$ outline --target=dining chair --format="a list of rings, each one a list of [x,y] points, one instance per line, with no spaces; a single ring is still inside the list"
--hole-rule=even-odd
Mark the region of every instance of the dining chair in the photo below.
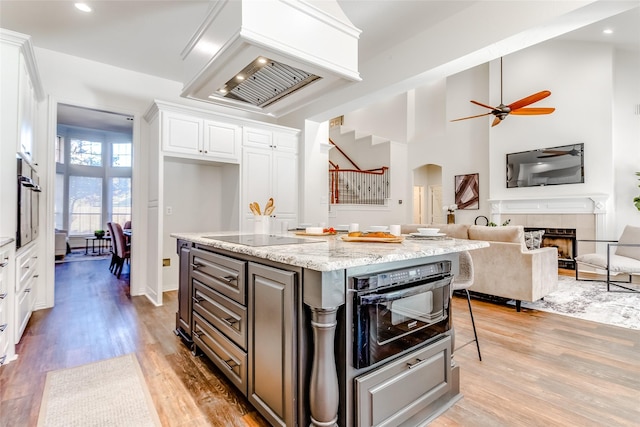
[[[475,341],[477,349],[479,360],[482,361],[481,353],[474,319],[472,310],[470,294],[468,288],[472,286],[474,281],[474,271],[472,257],[468,251],[464,251],[459,254],[459,273],[454,276],[451,285],[452,294],[455,291],[464,291],[466,294],[473,331],[474,335],[474,339],[456,348],[459,349]]]
[[[129,263],[130,255],[130,249],[125,240],[125,236],[122,228],[119,224],[114,222],[112,225],[114,232],[114,239],[117,257],[117,261],[114,273],[119,279],[121,274],[125,261]]]
[[[115,273],[115,268],[118,263],[118,257],[116,247],[116,242],[114,230],[112,222],[107,222],[107,227],[109,232],[111,243],[111,251],[112,255],[109,270],[113,273]]]

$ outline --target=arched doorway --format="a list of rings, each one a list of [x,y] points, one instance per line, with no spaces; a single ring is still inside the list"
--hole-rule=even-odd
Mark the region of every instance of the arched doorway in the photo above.
[[[442,223],[446,221],[442,209],[442,167],[434,164],[427,164],[414,169],[413,174],[413,222],[421,224],[436,223]]]

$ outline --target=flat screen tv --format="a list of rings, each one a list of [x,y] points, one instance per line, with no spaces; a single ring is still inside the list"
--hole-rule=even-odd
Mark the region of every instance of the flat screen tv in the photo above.
[[[574,144],[507,154],[506,159],[507,188],[526,187],[567,184],[584,183],[584,143]]]

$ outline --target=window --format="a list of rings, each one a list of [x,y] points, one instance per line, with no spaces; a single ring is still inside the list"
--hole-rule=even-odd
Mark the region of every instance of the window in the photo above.
[[[131,221],[131,178],[125,177],[117,177],[115,178],[111,178],[109,194],[111,198],[111,220],[122,225],[127,221]]]
[[[106,228],[109,220],[123,224],[131,220],[132,206],[132,167],[133,146],[131,133],[100,130],[63,125],[58,125],[57,132],[59,136],[56,141],[56,154],[61,160],[56,159],[56,172],[54,217],[56,228],[68,230],[70,237],[93,235],[94,231]]]
[[[64,139],[61,135],[56,137],[55,146],[55,159],[56,163],[60,163],[60,164],[64,163]]]
[[[102,166],[102,143],[76,139],[70,139],[70,164],[74,165],[97,166]]]
[[[111,167],[132,167],[131,150],[131,143],[112,143],[112,158]]]
[[[96,230],[103,229],[102,220],[102,178],[82,176],[69,176],[69,234],[87,234],[92,233]]]
[[[64,174],[60,173],[56,173],[55,182],[55,189],[54,212],[54,220],[56,229],[64,229],[63,213],[64,211]]]

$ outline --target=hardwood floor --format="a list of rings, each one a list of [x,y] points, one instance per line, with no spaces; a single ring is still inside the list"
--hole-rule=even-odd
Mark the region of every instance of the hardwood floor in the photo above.
[[[177,292],[166,292],[164,307],[155,307],[144,297],[129,297],[127,268],[119,280],[108,271],[108,260],[56,264],[56,304],[54,308],[35,312],[17,349],[19,359],[0,368],[0,426],[36,426],[46,372],[134,352],[138,358],[164,426],[268,426],[265,422],[206,358],[195,358],[173,333],[177,303]],[[461,368],[461,386],[463,398],[430,425],[439,426],[637,426],[640,419],[640,331],[614,327],[526,309],[517,314],[514,308],[473,299],[472,303],[484,361],[479,362],[474,344],[463,347],[455,353],[455,359]],[[455,296],[453,301],[457,343],[467,342],[472,335],[466,300]]]

